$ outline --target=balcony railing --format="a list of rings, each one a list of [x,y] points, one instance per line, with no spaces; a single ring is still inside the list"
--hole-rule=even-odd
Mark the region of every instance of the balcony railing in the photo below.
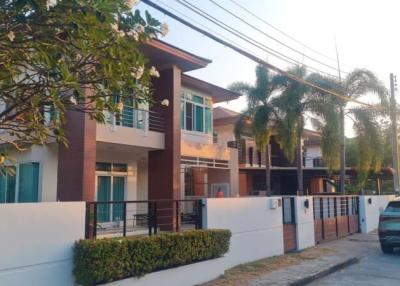
[[[111,124],[114,126],[121,126],[125,127],[141,129],[145,131],[165,132],[165,124],[164,119],[162,115],[154,111],[137,109],[130,107],[125,106],[120,114],[116,115],[108,114],[106,116],[107,123]]]
[[[304,157],[303,160],[303,166],[307,168],[319,168],[326,167],[325,163],[323,161],[322,157]]]
[[[142,201],[123,201],[89,202],[86,203],[86,238],[107,237],[115,237],[131,235],[142,235],[146,234],[150,235],[155,234],[160,231],[180,231],[190,229],[202,229],[202,199],[186,199],[184,200],[164,200]]]

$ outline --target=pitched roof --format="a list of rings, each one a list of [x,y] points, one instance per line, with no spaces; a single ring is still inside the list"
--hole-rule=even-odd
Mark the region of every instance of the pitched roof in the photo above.
[[[211,60],[201,57],[177,47],[165,42],[158,40],[154,39],[149,41],[142,46],[141,49],[144,55],[149,59],[151,64],[157,67],[157,69],[161,70],[172,65],[177,65],[183,72],[188,71],[194,70],[206,67],[209,63],[213,62]]]
[[[234,111],[223,107],[217,107],[213,109],[213,115],[214,125],[218,125],[233,124],[237,121],[240,115],[240,113]]]
[[[211,96],[212,96],[214,104],[215,103],[222,102],[231,100],[236,99],[241,96],[240,94],[218,86],[185,74],[182,74],[182,85],[196,90],[201,91]]]

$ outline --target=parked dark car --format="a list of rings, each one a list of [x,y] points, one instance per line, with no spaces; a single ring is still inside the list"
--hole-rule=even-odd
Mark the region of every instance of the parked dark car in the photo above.
[[[388,203],[388,205],[384,211],[380,216],[379,221],[379,237],[381,248],[384,253],[392,253],[395,246],[396,247],[400,247],[400,200],[396,200]]]

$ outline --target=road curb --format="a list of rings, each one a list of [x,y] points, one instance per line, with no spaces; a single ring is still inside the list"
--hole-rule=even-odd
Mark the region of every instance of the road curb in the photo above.
[[[349,266],[359,262],[361,258],[357,257],[354,257],[334,265],[328,268],[311,275],[305,277],[293,282],[292,282],[287,285],[294,286],[299,286],[306,285],[316,280],[338,271]]]

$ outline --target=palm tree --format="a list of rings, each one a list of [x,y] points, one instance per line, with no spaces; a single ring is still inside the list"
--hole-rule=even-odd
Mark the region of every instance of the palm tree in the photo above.
[[[371,169],[376,170],[380,169],[383,156],[383,152],[381,131],[377,120],[382,114],[369,108],[349,108],[348,102],[342,99],[334,98],[326,94],[313,90],[312,92],[315,96],[312,100],[312,111],[322,118],[322,128],[323,132],[322,147],[322,151],[324,159],[330,170],[337,170],[340,166],[340,193],[345,194],[345,136],[344,132],[345,128],[345,115],[352,119],[355,132],[357,136],[359,180],[359,188],[364,184]],[[363,69],[356,69],[348,74],[344,80],[340,81],[315,74],[309,75],[309,80],[318,85],[345,95],[352,99],[357,99],[369,93],[374,93],[378,96],[382,105],[388,107],[388,94],[386,89],[382,83],[373,72]]]
[[[256,146],[260,150],[265,150],[266,162],[266,191],[271,194],[271,174],[270,143],[269,145],[271,132],[270,123],[273,118],[274,108],[272,104],[272,95],[280,85],[278,81],[280,79],[276,76],[271,76],[268,70],[261,65],[258,65],[255,70],[256,76],[256,83],[253,85],[242,82],[236,82],[230,85],[229,89],[247,96],[248,105],[235,125],[235,135],[238,140],[245,134],[254,137]]]
[[[298,194],[304,194],[303,177],[303,163],[302,142],[302,138],[305,122],[305,114],[307,107],[307,96],[309,89],[308,87],[298,82],[283,76],[280,76],[281,87],[281,92],[280,96],[273,100],[277,108],[277,136],[278,142],[286,158],[292,163],[296,158]],[[295,66],[287,71],[299,78],[305,79],[307,75],[307,71],[305,67],[301,66]]]

